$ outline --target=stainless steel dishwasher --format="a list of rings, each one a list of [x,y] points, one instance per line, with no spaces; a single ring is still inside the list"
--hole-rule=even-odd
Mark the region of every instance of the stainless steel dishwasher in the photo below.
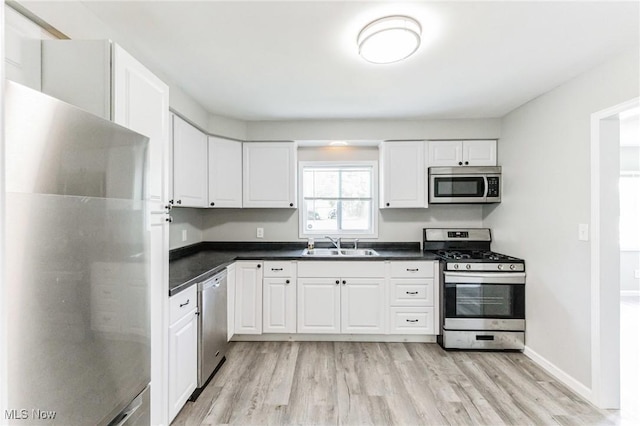
[[[198,308],[199,312],[198,327],[198,387],[190,399],[195,400],[213,374],[221,364],[225,356],[228,345],[227,338],[227,275],[226,270],[198,284]]]

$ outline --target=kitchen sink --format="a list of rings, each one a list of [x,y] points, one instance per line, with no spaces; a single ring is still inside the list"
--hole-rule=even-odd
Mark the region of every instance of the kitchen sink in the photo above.
[[[303,256],[326,257],[332,257],[336,256],[345,257],[359,257],[376,256],[380,255],[373,249],[340,249],[340,250],[332,248],[319,248],[315,249],[305,249],[302,253]]]

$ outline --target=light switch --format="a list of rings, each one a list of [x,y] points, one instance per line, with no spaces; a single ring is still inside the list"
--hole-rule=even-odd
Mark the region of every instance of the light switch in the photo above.
[[[256,237],[259,238],[264,238],[264,229],[262,228],[257,228]]]
[[[578,231],[578,239],[581,241],[588,241],[589,239],[589,225],[587,224],[579,224]]]

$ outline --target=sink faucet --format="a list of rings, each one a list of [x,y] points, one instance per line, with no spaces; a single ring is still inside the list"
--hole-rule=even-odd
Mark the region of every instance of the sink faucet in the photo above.
[[[329,239],[334,245],[339,251],[341,248],[341,238],[337,238],[335,239],[329,236],[325,236],[325,238]]]

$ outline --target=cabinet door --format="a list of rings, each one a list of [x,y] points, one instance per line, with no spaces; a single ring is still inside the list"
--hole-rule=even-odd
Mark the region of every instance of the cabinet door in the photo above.
[[[262,264],[258,262],[245,261],[247,262],[236,262],[236,286],[235,309],[235,334],[262,334],[262,280],[263,276],[262,271]]]
[[[208,199],[210,207],[238,208],[242,207],[242,144],[241,142],[210,136],[208,142],[209,146],[208,155],[209,159],[208,164],[208,176],[209,190]]]
[[[41,39],[53,39],[54,37],[44,29],[10,7],[3,5],[5,14],[5,74],[6,78],[37,90],[41,90]]]
[[[296,155],[295,144],[291,142],[250,142],[243,144],[243,207],[284,208],[296,208]]]
[[[197,386],[197,322],[196,309],[192,311],[170,327],[169,358],[169,421],[172,421],[181,409]]]
[[[429,141],[428,144],[429,155],[428,162],[429,167],[449,167],[462,165],[462,141]]]
[[[186,207],[205,207],[207,202],[207,136],[199,130],[177,116],[173,115],[173,193],[175,205]]]
[[[474,140],[472,141],[463,141],[463,161],[464,165],[473,166],[497,166],[497,140]]]
[[[292,278],[286,277],[284,278],[264,278],[263,287],[263,333],[296,333],[296,281]]]
[[[337,278],[300,278],[298,282],[297,309],[297,329],[298,333],[340,333],[340,280]]]
[[[383,142],[381,154],[383,189],[381,204],[381,208],[415,208],[426,207],[425,200],[425,141],[404,141],[402,142]]]
[[[149,168],[146,199],[152,202],[152,209],[160,209],[169,200],[162,200],[167,191],[162,189],[166,184],[168,163],[169,119],[169,87],[159,79],[139,62],[119,46],[114,44],[112,69],[113,77],[113,121],[150,138],[147,163]]]
[[[386,323],[385,318],[387,310],[387,306],[385,293],[385,280],[381,279],[346,278],[341,280],[341,286],[342,290],[341,299],[341,333],[375,334],[382,334],[386,333]]]

